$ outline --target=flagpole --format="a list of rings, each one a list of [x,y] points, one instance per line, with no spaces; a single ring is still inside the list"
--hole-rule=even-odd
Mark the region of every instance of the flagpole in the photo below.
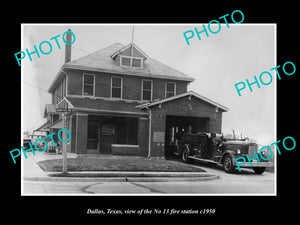
[[[134,25],[132,28],[132,33],[131,46],[131,57],[133,57],[133,44],[134,30]]]

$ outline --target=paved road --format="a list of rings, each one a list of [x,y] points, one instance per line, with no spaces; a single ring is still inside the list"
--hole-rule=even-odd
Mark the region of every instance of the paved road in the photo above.
[[[65,195],[69,194],[73,195],[80,194],[151,194],[159,195],[164,194],[208,194],[227,194],[231,195],[242,194],[274,194],[275,190],[274,178],[274,173],[266,172],[261,175],[254,174],[253,170],[244,169],[240,174],[228,174],[223,171],[222,167],[203,163],[193,163],[194,166],[199,166],[209,173],[218,175],[220,179],[208,181],[186,181],[164,182],[155,182],[135,181],[127,182],[102,182],[97,181],[79,182],[40,181],[23,181],[24,190],[23,194],[60,194]]]

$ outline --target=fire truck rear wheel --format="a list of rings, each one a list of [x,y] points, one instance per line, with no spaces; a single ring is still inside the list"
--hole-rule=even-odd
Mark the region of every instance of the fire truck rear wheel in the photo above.
[[[253,167],[253,169],[255,173],[256,174],[260,174],[264,173],[264,172],[266,168],[264,167]]]
[[[187,148],[185,146],[182,151],[182,158],[183,162],[187,163],[189,160],[189,152]]]
[[[226,155],[225,156],[223,162],[223,167],[225,172],[228,173],[234,173],[235,171],[235,166],[234,168],[232,157],[228,154]]]

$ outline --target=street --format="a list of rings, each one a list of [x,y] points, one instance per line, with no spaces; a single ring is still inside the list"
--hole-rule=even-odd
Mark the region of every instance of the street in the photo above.
[[[177,195],[193,194],[214,195],[245,195],[250,194],[254,195],[258,194],[267,195],[274,195],[276,190],[274,182],[275,177],[275,173],[266,172],[261,175],[255,175],[252,169],[243,169],[241,173],[232,174],[224,173],[222,166],[211,165],[194,161],[193,166],[199,166],[209,173],[219,176],[219,179],[198,181],[144,181],[138,178],[135,182],[133,178],[126,182],[113,181],[109,181],[109,179],[100,181],[56,181],[33,181],[23,180],[23,194],[28,195],[34,194],[41,195],[45,194],[64,195],[82,195],[97,194],[102,195],[109,194],[150,195],[162,195],[166,194]]]

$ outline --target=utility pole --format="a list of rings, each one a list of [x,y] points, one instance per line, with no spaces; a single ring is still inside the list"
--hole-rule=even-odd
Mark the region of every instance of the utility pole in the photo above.
[[[65,142],[63,142],[63,147],[62,151],[63,157],[63,171],[61,172],[66,173],[67,173],[67,143]],[[66,120],[66,112],[63,112],[62,115],[63,128],[66,128],[67,127]],[[63,132],[63,138],[61,139],[66,140],[66,132]]]

